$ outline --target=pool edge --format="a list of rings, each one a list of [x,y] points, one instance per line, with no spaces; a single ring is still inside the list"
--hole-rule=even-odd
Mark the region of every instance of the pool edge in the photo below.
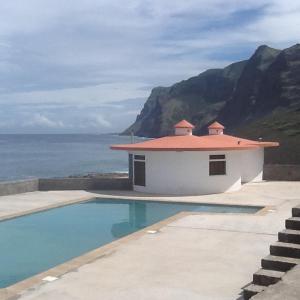
[[[173,203],[187,204],[210,205],[226,206],[245,207],[253,207],[258,208],[258,211],[253,214],[259,214],[262,210],[263,212],[266,208],[270,209],[274,206],[265,205],[261,205],[249,204],[245,203],[244,205],[231,202],[222,203],[213,201],[209,202],[203,202],[188,200],[190,201],[180,201],[177,199],[168,198],[170,199],[158,199],[154,200],[141,197],[132,197],[128,196],[119,198],[121,196],[104,195],[93,193],[90,195],[81,197],[71,200],[62,201],[62,202],[45,206],[16,213],[11,214],[4,216],[0,216],[0,222],[9,220],[24,216],[41,212],[57,208],[79,203],[83,202],[87,202],[95,198],[103,199],[117,199],[139,201],[164,202]]]
[[[60,277],[98,259],[102,258],[113,253],[114,250],[119,246],[148,234],[147,231],[152,230],[158,231],[163,227],[186,216],[193,215],[211,214],[213,215],[221,213],[205,212],[182,211],[170,217],[130,234],[88,252],[56,266],[52,268],[4,288],[0,288],[0,300],[7,300],[14,299],[19,296],[23,292],[38,285],[44,284],[43,278],[50,276]],[[72,200],[66,201],[52,205],[45,206],[40,208],[10,215],[0,218],[0,222],[31,214],[40,212],[65,206],[88,201],[94,198],[107,198],[92,195],[82,197]],[[255,216],[259,215],[263,216],[267,214],[269,209],[273,209],[273,206],[264,206],[252,205],[254,207],[262,207],[257,212],[249,214],[250,213],[231,213],[235,215],[246,215]],[[219,203],[193,202],[188,203],[201,204],[213,204],[220,205]],[[229,203],[224,205],[229,205],[251,207],[251,205],[235,205]],[[158,202],[180,202],[178,201],[167,201],[169,200],[155,201]],[[135,199],[137,201],[150,201],[145,199]],[[115,199],[112,196],[111,199]]]
[[[130,241],[135,240],[149,233],[146,232],[150,230],[155,231],[159,231],[163,227],[189,214],[189,212],[183,211],[179,213],[154,224],[149,226],[123,237],[88,252],[56,266],[43,272],[18,282],[5,288],[0,288],[0,300],[9,300],[15,297],[20,296],[20,293],[25,292],[27,289],[32,288],[37,285],[43,284],[43,278],[49,276],[60,277],[67,273],[74,271],[83,266],[96,260],[112,254],[115,249],[119,246],[124,244]]]

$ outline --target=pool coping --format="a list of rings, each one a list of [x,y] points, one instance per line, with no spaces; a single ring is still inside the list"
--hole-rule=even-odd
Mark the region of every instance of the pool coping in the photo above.
[[[45,271],[32,276],[16,283],[5,288],[0,288],[0,300],[10,300],[14,299],[30,288],[47,283],[48,282],[43,280],[46,276],[51,276],[59,278],[67,273],[76,271],[79,268],[96,260],[112,254],[119,246],[139,238],[145,235],[150,234],[149,231],[157,231],[159,234],[159,230],[167,225],[184,217],[192,215],[218,215],[223,213],[182,211],[174,215],[149,226],[106,244],[83,254],[56,266]],[[0,218],[0,222],[31,214],[82,202],[86,202],[94,198],[103,198],[118,199],[115,197],[110,197],[106,195],[100,196],[102,195],[90,194],[92,195],[76,198],[78,199],[69,200],[54,204],[5,216]],[[260,206],[263,207],[254,213],[225,213],[229,215],[265,216],[271,209],[274,209],[274,206]],[[204,202],[188,201],[190,202],[181,202],[187,204],[187,203],[236,206],[248,206],[261,207],[258,205],[240,205],[228,203],[224,204],[209,202],[210,203]],[[142,199],[134,198],[133,200],[130,196],[122,199],[142,201],[169,202],[179,202],[181,201],[166,199],[160,201],[156,200]]]
[[[265,214],[270,209],[274,209],[274,206],[260,204],[262,205],[248,204],[246,203],[242,205],[237,203],[231,202],[222,203],[213,201],[207,202],[196,201],[190,198],[188,201],[181,201],[175,198],[159,199],[155,199],[143,196],[136,196],[128,195],[124,196],[116,195],[117,196],[101,194],[91,192],[91,194],[86,196],[79,197],[75,199],[70,200],[62,201],[58,203],[47,205],[33,209],[25,210],[24,211],[6,215],[7,216],[0,216],[0,222],[16,218],[23,216],[40,212],[61,207],[88,201],[94,198],[122,199],[125,199],[139,201],[169,202],[170,203],[196,204],[209,205],[231,206],[242,207],[262,207],[254,215],[261,214]]]

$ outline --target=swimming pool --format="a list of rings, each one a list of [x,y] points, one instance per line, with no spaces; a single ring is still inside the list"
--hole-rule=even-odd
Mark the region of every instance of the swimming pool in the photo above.
[[[147,201],[121,200],[96,198],[89,201],[65,206],[19,217],[14,219],[0,221],[0,288],[6,287],[58,265],[117,239],[165,219],[182,211],[226,213],[255,213],[263,207],[200,204]]]

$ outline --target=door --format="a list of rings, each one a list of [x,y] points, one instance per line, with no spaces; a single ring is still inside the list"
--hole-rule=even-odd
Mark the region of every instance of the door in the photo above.
[[[146,179],[145,168],[145,156],[141,155],[134,155],[134,185],[143,186],[145,186]]]

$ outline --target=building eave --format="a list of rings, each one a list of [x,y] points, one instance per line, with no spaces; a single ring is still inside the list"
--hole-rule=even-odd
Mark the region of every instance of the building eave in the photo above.
[[[263,148],[272,147],[276,147],[280,145],[277,143],[272,143],[266,144],[266,143],[263,145],[249,145],[245,146],[227,147],[215,147],[203,148],[205,147],[199,148],[186,148],[174,147],[170,148],[164,147],[159,148],[159,147],[155,148],[143,147],[138,147],[122,145],[111,146],[110,148],[113,150],[138,151],[167,151],[171,152],[190,151],[225,151],[230,150],[228,151],[235,150],[245,150]]]

